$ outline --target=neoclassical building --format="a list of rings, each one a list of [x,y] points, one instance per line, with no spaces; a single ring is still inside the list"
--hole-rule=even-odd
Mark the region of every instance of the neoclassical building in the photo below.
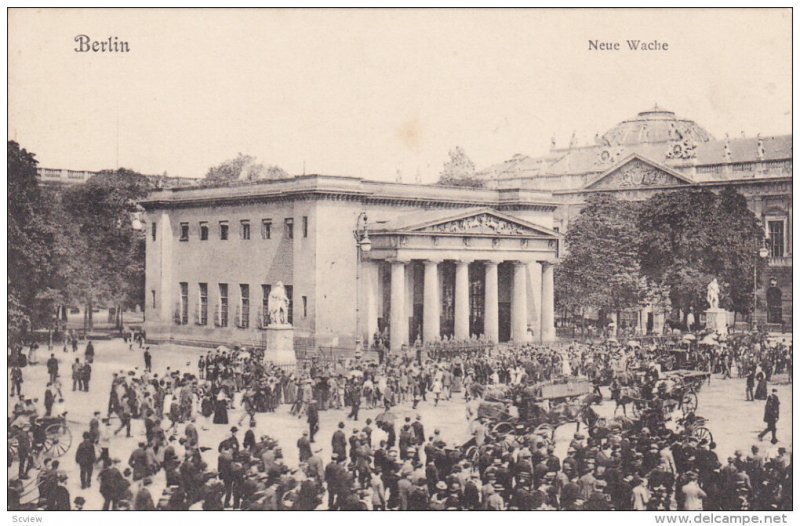
[[[580,212],[587,197],[595,192],[612,193],[621,199],[644,200],[656,193],[691,187],[718,190],[731,186],[746,197],[750,208],[761,221],[768,239],[767,270],[758,276],[756,321],[769,324],[771,328],[790,331],[792,326],[792,135],[716,138],[694,121],[676,116],[673,112],[655,106],[619,123],[603,134],[597,134],[590,145],[578,145],[573,136],[568,147],[558,148],[553,140],[548,154],[536,157],[521,155],[478,172],[491,188],[515,188],[547,192],[558,205],[554,213],[553,228],[563,234],[568,230],[571,220]],[[652,315],[647,312],[638,318],[642,333],[653,326]]]
[[[392,349],[449,335],[461,340],[480,334],[493,341],[549,341],[555,338],[553,268],[559,254],[560,239],[591,193],[606,192],[627,200],[644,200],[657,193],[690,187],[717,190],[732,186],[742,193],[763,224],[769,240],[766,271],[758,276],[756,320],[775,329],[792,330],[792,136],[726,138],[718,140],[696,123],[656,106],[616,125],[586,146],[553,147],[541,157],[518,156],[478,172],[487,182],[485,190],[382,182],[350,177],[314,175],[268,181],[236,182],[227,186],[171,188],[152,193],[147,201],[146,296],[145,323],[148,339],[200,345],[233,344],[265,346],[266,304],[271,288],[281,281],[290,299],[289,317],[294,329],[295,348],[333,347],[350,348],[379,331],[390,336]],[[646,308],[628,321],[641,332],[660,331],[664,317]]]
[[[265,346],[267,300],[271,288],[281,281],[290,299],[289,316],[296,348],[323,346],[354,348],[356,340],[368,341],[378,330],[389,335],[392,349],[445,336],[466,339],[481,334],[493,341],[549,341],[555,338],[553,272],[561,237],[552,228],[556,205],[550,192],[519,189],[467,189],[378,182],[349,177],[310,175],[287,179],[211,187],[174,188],[152,193],[144,204],[147,214],[145,329],[149,340],[200,345],[235,344]]]

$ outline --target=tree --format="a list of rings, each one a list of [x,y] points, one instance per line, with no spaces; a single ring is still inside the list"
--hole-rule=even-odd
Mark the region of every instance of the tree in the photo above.
[[[438,181],[437,185],[479,188],[484,187],[484,181],[476,176],[476,171],[475,166],[460,146],[457,146],[449,152],[449,160],[445,162]]]
[[[87,328],[91,329],[91,308],[98,302],[108,302],[116,307],[118,325],[122,324],[120,314],[123,308],[144,305],[144,267],[145,233],[132,227],[131,216],[139,210],[138,202],[153,188],[153,183],[146,177],[130,170],[120,169],[115,171],[103,171],[89,179],[85,184],[72,187],[63,193],[63,208],[74,223],[60,239],[65,242],[71,237],[75,240],[69,247],[64,247],[66,254],[63,265],[59,271],[63,285],[61,291],[65,298],[82,301],[87,307]]]
[[[716,276],[720,284],[720,307],[745,314],[752,311],[753,265],[757,264],[756,248],[760,245],[763,235],[757,219],[747,207],[746,199],[734,190],[728,188],[719,194],[706,190],[688,189],[674,192],[656,194],[642,205],[639,220],[639,228],[642,234],[640,249],[642,271],[652,280],[668,286],[673,305],[682,309],[686,313],[691,308],[700,313],[707,308],[706,293],[708,283]]]
[[[219,182],[242,180],[246,181],[280,179],[292,177],[285,170],[276,165],[272,165],[266,166],[262,163],[258,162],[254,156],[238,153],[237,157],[227,160],[216,166],[210,168],[206,175],[206,179],[210,181]]]
[[[16,142],[10,141],[7,145],[7,170],[8,272],[8,305],[11,337],[19,337],[41,318],[46,318],[46,314],[37,310],[37,295],[47,288],[45,284],[52,268],[52,232],[47,220],[49,205],[44,198],[36,177],[36,162],[35,155],[20,147]]]
[[[585,207],[571,224],[565,239],[567,253],[557,268],[557,279],[559,283],[570,282],[568,289],[571,299],[564,299],[560,292],[561,303],[570,306],[592,307],[607,312],[612,311],[616,312],[638,304],[639,286],[638,232],[636,228],[636,203],[618,201],[609,194],[595,194],[588,199]]]

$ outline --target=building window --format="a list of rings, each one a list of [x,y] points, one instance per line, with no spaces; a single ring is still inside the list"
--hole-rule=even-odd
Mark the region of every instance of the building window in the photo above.
[[[262,292],[261,320],[261,327],[266,328],[269,324],[269,297],[271,290],[271,285],[267,284],[261,284]]]
[[[286,218],[285,221],[285,237],[288,239],[293,239],[293,218]]]
[[[156,292],[155,290],[151,290],[152,300],[152,308],[156,309]]]
[[[197,321],[198,325],[203,325],[203,326],[208,324],[208,287],[207,283],[199,283],[199,293],[198,304]]]
[[[186,325],[188,322],[188,305],[189,301],[188,294],[188,283],[184,282],[179,283],[180,295],[180,301],[176,318],[176,322],[181,325]]]
[[[287,315],[287,321],[289,325],[293,324],[293,286],[289,285],[284,286],[288,300]]]
[[[201,222],[200,225],[200,240],[203,241],[208,240],[209,230],[208,223],[206,222]]]
[[[272,223],[271,219],[263,219],[261,225],[261,236],[263,240],[271,239],[271,229]]]
[[[249,285],[245,284],[241,284],[240,287],[241,302],[240,309],[240,313],[239,328],[249,328],[249,309],[250,305],[249,300]]]
[[[307,238],[308,236],[308,217],[303,215],[302,220],[302,226],[303,238]]]
[[[768,220],[768,230],[770,253],[770,257],[783,257],[785,250],[785,219],[779,219],[777,220]]]
[[[302,296],[303,310],[303,314],[304,320],[307,316],[307,296]]]
[[[156,241],[157,224],[154,222],[152,223],[151,224],[151,231],[152,241]]]
[[[242,220],[241,223],[241,238],[244,240],[250,240],[250,222],[247,220]]]
[[[189,239],[189,224],[187,223],[181,223],[180,226],[180,241],[188,241]]]
[[[223,240],[228,240],[229,228],[227,221],[222,221],[219,223],[219,227],[220,239]]]
[[[218,308],[218,317],[217,324],[221,327],[228,327],[228,307],[229,303],[228,296],[228,284],[224,283],[219,283],[219,294],[220,300]]]

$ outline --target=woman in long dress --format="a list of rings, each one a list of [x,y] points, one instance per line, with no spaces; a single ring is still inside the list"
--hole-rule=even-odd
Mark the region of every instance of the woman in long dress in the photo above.
[[[757,384],[756,390],[754,396],[755,400],[767,400],[767,395],[768,387],[765,373],[763,371],[759,371],[756,376]]]
[[[228,424],[227,399],[225,395],[223,390],[220,390],[219,394],[216,400],[215,407],[213,423],[216,424]]]

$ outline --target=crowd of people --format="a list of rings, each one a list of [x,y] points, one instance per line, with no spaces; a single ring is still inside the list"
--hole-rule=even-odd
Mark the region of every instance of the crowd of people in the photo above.
[[[780,403],[775,390],[765,394],[774,375],[791,373],[791,344],[769,344],[763,335],[753,334],[710,347],[665,340],[626,345],[613,340],[587,344],[505,346],[488,350],[481,341],[463,348],[451,342],[424,345],[415,352],[335,361],[310,360],[290,369],[269,363],[258,349],[220,348],[203,354],[184,371],[167,369],[154,374],[149,348],[145,348],[145,367],[114,372],[106,405],[94,415],[71,454],[80,471],[81,491],[89,491],[95,479],[105,509],[392,510],[767,510],[792,508],[792,459],[789,447],[768,455],[756,445],[723,460],[717,457],[716,444],[691,432],[703,422],[693,413],[665,416],[658,370],[688,368],[729,377],[747,378],[746,399],[765,400],[765,432],[775,445]],[[40,417],[36,399],[24,398],[19,364],[10,367],[12,395],[19,397],[10,420],[15,450],[8,463],[18,462],[18,474],[9,481],[9,508],[77,509],[86,504],[83,495],[70,502],[65,465],[74,461],[68,457],[49,458],[44,449],[40,420],[59,415],[63,397],[60,371],[47,362],[48,382],[44,392],[46,413]],[[524,397],[530,385],[576,377],[590,379],[595,393],[585,401],[588,408],[603,398],[603,387],[631,381],[644,399],[643,410],[635,416],[594,417],[574,436],[562,455],[552,432],[534,432],[527,405],[548,403]],[[397,419],[398,405],[413,413],[422,404],[436,406],[447,399],[463,403],[471,439],[461,444],[418,414]],[[512,430],[495,428],[497,420],[480,413],[489,391],[501,386]],[[290,437],[269,425],[270,414],[283,409],[308,424],[301,437]],[[127,460],[113,454],[115,435],[132,436],[131,421],[142,421],[143,434],[133,433],[139,444]],[[89,390],[89,381],[78,372],[92,363],[94,351],[72,366],[73,389]],[[320,436],[320,411],[342,411],[337,427]],[[219,444],[207,444],[204,429],[228,430]],[[164,477],[167,486],[161,495],[151,494],[155,477]],[[283,448],[297,446],[298,463],[288,464]],[[37,470],[35,500],[30,501],[29,471]],[[377,417],[358,419],[361,408],[378,409]],[[323,460],[320,442],[330,440],[332,454]]]

